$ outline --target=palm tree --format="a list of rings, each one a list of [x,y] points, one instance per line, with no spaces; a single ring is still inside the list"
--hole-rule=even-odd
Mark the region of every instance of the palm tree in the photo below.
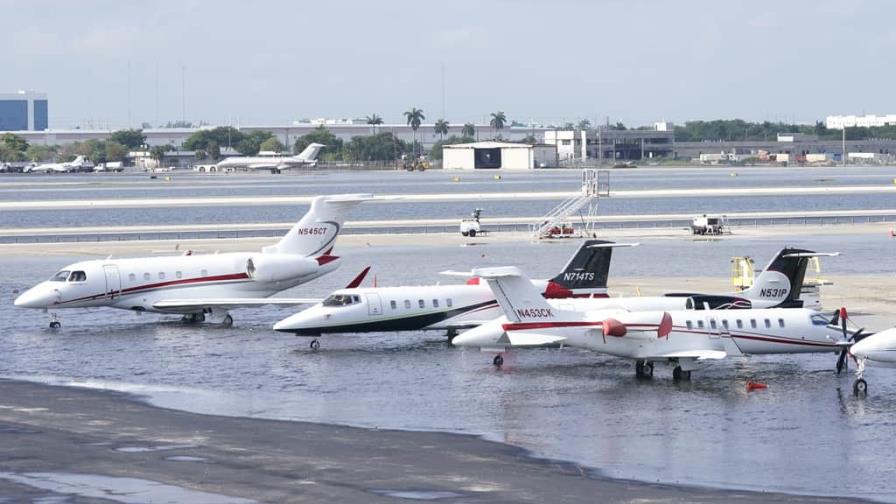
[[[414,156],[417,156],[416,132],[425,118],[425,116],[422,109],[417,109],[416,107],[412,107],[409,111],[404,112],[404,116],[406,117],[406,124],[410,126],[414,133]]]
[[[590,120],[587,119],[583,119],[578,123],[577,128],[579,130],[587,130],[591,128],[591,125]]]
[[[462,132],[462,136],[469,137],[475,137],[475,125],[472,123],[466,123],[463,125]]]
[[[434,125],[434,132],[440,136],[440,140],[444,140],[444,135],[448,134],[449,130],[449,122],[443,119],[438,119]]]
[[[383,124],[383,119],[375,113],[369,116],[366,116],[366,124],[374,126],[373,127],[374,134],[376,134],[377,130],[376,126]]]
[[[496,131],[503,129],[506,122],[506,116],[503,111],[499,111],[491,114],[490,126]]]

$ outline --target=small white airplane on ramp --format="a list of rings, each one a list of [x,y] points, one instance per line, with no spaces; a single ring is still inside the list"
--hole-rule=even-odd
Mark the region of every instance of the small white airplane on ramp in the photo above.
[[[837,374],[846,369],[847,356],[852,357],[856,364],[856,378],[853,384],[853,391],[855,395],[867,395],[868,383],[864,378],[865,368],[867,364],[877,367],[896,367],[896,327],[875,333],[865,332],[863,326],[853,330],[849,329],[850,320],[845,308],[841,308],[831,323],[836,326],[839,320],[845,342],[844,342],[836,367]]]
[[[93,164],[84,156],[77,156],[73,161],[58,163],[47,163],[31,166],[27,166],[23,169],[23,173],[68,173],[77,171],[88,168],[93,169]]]
[[[373,197],[367,194],[330,195],[313,198],[309,211],[275,244],[256,252],[240,252],[208,254],[187,254],[176,256],[94,260],[79,262],[64,267],[50,278],[21,294],[15,301],[15,306],[49,311],[66,308],[109,307],[144,312],[182,314],[186,320],[201,322],[209,317],[228,326],[234,323],[229,311],[235,308],[265,305],[292,305],[316,303],[319,299],[268,297],[274,294],[307,282],[336,269],[341,259],[332,254],[334,244],[349,211],[358,204]],[[57,329],[61,325],[54,313],[49,326]]]
[[[252,170],[269,170],[275,174],[289,169],[306,167],[310,168],[316,166],[319,153],[326,145],[318,143],[310,143],[300,154],[293,156],[269,156],[231,157],[223,160],[215,165],[217,171],[221,171],[237,169]]]
[[[503,364],[502,353],[510,348],[539,346],[555,344],[585,348],[609,355],[633,359],[637,376],[653,376],[654,362],[674,363],[673,379],[689,379],[691,371],[699,368],[702,362],[752,354],[838,352],[844,341],[837,326],[825,316],[813,310],[798,308],[785,309],[630,311],[621,309],[581,311],[563,309],[551,305],[534,289],[526,276],[516,267],[474,269],[471,273],[487,281],[505,315],[489,323],[459,334],[453,341],[453,345],[478,347],[486,351],[498,353],[492,362],[498,366]]]

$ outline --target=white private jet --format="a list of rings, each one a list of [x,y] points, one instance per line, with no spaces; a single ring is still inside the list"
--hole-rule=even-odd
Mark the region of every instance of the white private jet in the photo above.
[[[23,167],[23,173],[69,173],[88,169],[93,170],[93,164],[84,156],[77,156],[73,161],[60,163],[47,163]]]
[[[485,280],[494,293],[505,315],[489,323],[459,334],[452,342],[458,346],[471,346],[498,353],[492,362],[498,366],[503,364],[502,353],[509,348],[540,346],[554,344],[587,348],[601,353],[635,360],[637,376],[652,376],[655,361],[674,363],[673,379],[689,379],[691,370],[698,369],[701,362],[748,354],[801,353],[812,352],[839,352],[845,342],[834,322],[816,311],[802,308],[785,309],[630,311],[622,309],[577,311],[548,303],[517,267],[473,269],[472,274]]]
[[[855,338],[856,342],[847,349],[849,353],[857,362],[856,379],[853,385],[855,395],[866,394],[868,385],[864,377],[866,363],[884,367],[896,367],[896,327],[880,332],[868,335],[862,338]]]
[[[322,302],[276,323],[273,330],[313,337],[311,349],[319,348],[317,337],[323,334],[423,330],[447,331],[452,336],[459,329],[473,327],[496,318],[501,312],[490,289],[474,278],[465,284],[341,289],[334,292]],[[551,279],[531,281],[536,289],[548,298],[587,297],[606,297],[606,282],[613,248],[632,244],[619,244],[598,240],[586,240],[579,248],[558,275]]]
[[[228,326],[232,324],[230,309],[271,304],[288,305],[315,303],[320,299],[269,298],[274,294],[307,282],[336,269],[341,261],[331,252],[349,209],[373,197],[364,193],[315,197],[309,210],[278,243],[264,248],[259,252],[242,252],[151,257],[83,261],[66,266],[47,280],[26,291],[15,300],[16,306],[50,311],[63,308],[108,307],[145,312],[183,314],[185,319],[202,322],[209,317]],[[50,328],[58,328],[61,324],[53,313]]]
[[[302,167],[314,167],[317,163],[317,158],[319,153],[325,146],[324,144],[314,143],[310,143],[300,154],[293,156],[273,156],[231,157],[223,160],[215,165],[218,171],[237,169],[262,170],[269,170],[273,173],[279,173],[283,170]]]

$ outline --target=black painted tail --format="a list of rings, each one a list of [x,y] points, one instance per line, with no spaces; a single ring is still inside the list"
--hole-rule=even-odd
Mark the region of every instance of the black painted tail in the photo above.
[[[597,293],[604,294],[606,289],[613,248],[617,245],[613,242],[602,240],[585,240],[558,275],[551,279],[551,283],[579,294]]]

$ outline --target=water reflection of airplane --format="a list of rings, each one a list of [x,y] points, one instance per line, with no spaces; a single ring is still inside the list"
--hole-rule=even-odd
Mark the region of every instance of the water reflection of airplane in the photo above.
[[[309,210],[278,242],[257,252],[241,252],[206,254],[187,254],[176,256],[93,260],[74,263],[63,268],[47,280],[26,291],[15,300],[15,306],[48,310],[67,308],[108,307],[144,312],[180,314],[187,320],[202,322],[208,317],[229,326],[233,321],[229,311],[235,308],[268,305],[292,305],[314,303],[320,299],[288,298],[270,298],[273,294],[307,282],[336,269],[341,261],[331,252],[349,209],[372,196],[351,194],[315,197]],[[54,314],[49,327],[57,329],[60,325]]]
[[[326,145],[317,143],[310,143],[300,154],[293,156],[271,156],[231,157],[223,160],[215,165],[218,172],[222,171],[236,169],[261,170],[269,170],[273,173],[279,173],[284,170],[303,167],[314,167],[317,163],[318,154]]]
[[[836,352],[842,348],[844,339],[835,321],[813,310],[801,308],[780,309],[720,310],[694,309],[635,311],[620,309],[578,309],[552,306],[534,289],[526,276],[516,267],[474,269],[472,274],[486,281],[493,292],[505,315],[493,321],[460,334],[453,341],[454,345],[475,347],[498,353],[493,363],[500,366],[503,362],[501,354],[509,348],[540,346],[554,344],[586,348],[602,353],[634,360],[637,376],[652,376],[655,362],[674,363],[673,379],[689,379],[691,371],[699,368],[701,363],[736,356],[759,354]]]

